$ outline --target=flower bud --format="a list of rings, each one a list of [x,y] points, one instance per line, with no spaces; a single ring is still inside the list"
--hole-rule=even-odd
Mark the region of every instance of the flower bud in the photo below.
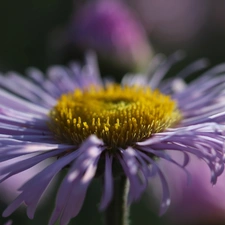
[[[126,5],[116,1],[103,1],[101,0],[96,2],[85,5],[77,12],[73,15],[69,29],[69,41],[73,46],[81,48],[83,50],[91,49],[97,52],[100,59],[112,63],[112,62],[125,68],[134,69],[140,69],[146,67],[151,57],[152,51],[147,38],[145,31],[131,10]]]

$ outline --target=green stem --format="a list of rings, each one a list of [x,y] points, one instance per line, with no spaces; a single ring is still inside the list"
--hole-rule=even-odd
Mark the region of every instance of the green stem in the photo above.
[[[113,199],[108,207],[105,212],[105,225],[129,225],[129,218],[128,220],[129,214],[129,207],[127,204],[128,186],[129,184],[125,176],[120,176],[122,177],[116,178],[114,180],[114,192]]]

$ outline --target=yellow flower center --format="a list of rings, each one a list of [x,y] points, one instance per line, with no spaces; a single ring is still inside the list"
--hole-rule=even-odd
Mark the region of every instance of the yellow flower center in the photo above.
[[[116,149],[119,147],[125,148],[134,145],[135,142],[143,140],[150,137],[152,134],[160,132],[169,127],[179,120],[181,115],[174,101],[168,96],[164,95],[157,90],[153,91],[148,87],[134,86],[122,86],[115,84],[104,87],[90,87],[86,90],[77,89],[72,93],[63,94],[50,112],[50,117],[49,128],[60,142],[78,145],[82,143],[89,135],[94,134],[99,138],[103,140],[108,149]]]

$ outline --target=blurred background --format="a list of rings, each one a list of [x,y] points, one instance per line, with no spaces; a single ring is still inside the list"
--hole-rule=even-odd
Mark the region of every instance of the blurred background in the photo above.
[[[100,70],[103,76],[110,75],[118,81],[124,73],[133,72],[144,72],[148,67],[149,63],[156,53],[161,53],[169,55],[181,49],[185,51],[187,56],[185,60],[179,64],[179,69],[192,61],[201,58],[208,58],[212,66],[225,61],[225,1],[201,0],[87,0],[47,0],[31,0],[9,1],[0,1],[0,26],[1,30],[0,37],[0,71],[5,72],[13,69],[26,76],[26,68],[33,66],[45,71],[51,64],[62,64],[66,65],[73,60],[83,61],[87,51],[91,50],[96,52],[98,57]],[[197,160],[193,159],[188,169],[194,174],[192,184],[187,186],[184,174],[164,162],[160,162],[162,168],[168,178],[172,197],[172,204],[168,212],[162,217],[158,217],[160,196],[160,188],[157,180],[153,180],[146,195],[139,202],[132,205],[131,210],[131,225],[139,224],[144,225],[154,224],[163,225],[173,224],[212,225],[225,224],[225,175],[221,176],[217,185],[213,187],[209,184],[210,176],[208,169]],[[82,212],[69,224],[102,224],[101,214],[97,210],[101,192],[100,182],[96,180],[90,187]],[[46,224],[51,213],[54,203],[54,198],[59,183],[63,176],[63,170],[61,176],[56,180],[51,191],[47,193],[35,216],[34,220],[30,220],[25,216],[25,207],[13,214],[11,218],[18,224]],[[17,180],[23,179],[19,177],[13,181],[0,186],[1,212],[10,200],[5,195],[13,196],[9,188],[21,185]],[[0,218],[0,224],[8,220]]]

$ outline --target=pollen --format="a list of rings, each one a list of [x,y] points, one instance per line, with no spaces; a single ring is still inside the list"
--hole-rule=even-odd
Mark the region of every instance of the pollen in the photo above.
[[[173,125],[180,120],[181,116],[175,101],[168,96],[163,94],[157,90],[152,90],[148,87],[138,86],[121,86],[117,84],[112,84],[105,87],[90,87],[84,90],[77,89],[72,93],[63,94],[59,99],[57,103],[51,110],[49,115],[50,119],[49,123],[49,127],[58,141],[65,143],[79,145],[92,134],[103,140],[107,148],[112,149],[125,148],[129,146],[135,145],[136,142],[144,140],[156,133],[160,132]]]

